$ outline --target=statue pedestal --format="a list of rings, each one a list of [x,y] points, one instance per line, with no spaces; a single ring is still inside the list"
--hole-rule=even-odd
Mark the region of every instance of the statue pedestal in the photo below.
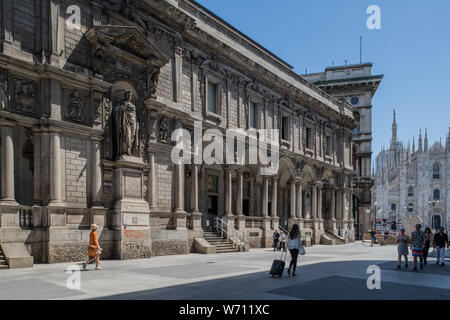
[[[148,203],[144,199],[143,189],[144,177],[144,169],[146,165],[141,158],[130,156],[121,156],[115,162],[114,167],[115,191],[114,189],[115,201],[113,211],[113,226],[119,234],[117,237],[116,254],[120,259],[126,259],[147,258],[151,256],[150,217],[150,212]]]

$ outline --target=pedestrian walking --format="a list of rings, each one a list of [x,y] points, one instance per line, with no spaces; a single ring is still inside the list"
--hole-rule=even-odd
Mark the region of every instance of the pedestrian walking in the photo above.
[[[445,257],[445,247],[449,248],[449,243],[448,234],[444,232],[444,228],[440,226],[439,231],[440,232],[435,233],[433,240],[433,247],[435,248],[437,256],[436,264],[441,264],[441,267],[445,265],[444,261]]]
[[[411,237],[412,247],[412,253],[414,261],[414,266],[413,270],[417,270],[417,258],[419,258],[420,262],[420,268],[423,269],[423,255],[425,244],[425,234],[421,229],[421,225],[417,223],[415,227],[417,229],[412,233]]]
[[[278,243],[280,235],[280,232],[279,234],[278,229],[275,229],[275,231],[273,235],[273,246],[274,250],[272,251],[276,251],[278,248]]]
[[[99,268],[99,263],[100,257],[102,250],[101,246],[99,245],[97,231],[98,228],[96,224],[92,224],[90,228],[91,231],[90,236],[90,240],[88,252],[89,258],[87,262],[83,263],[83,269],[86,270],[87,265],[95,260],[96,261],[96,265],[95,270],[101,270],[100,266]]]
[[[410,240],[409,236],[405,234],[405,228],[400,228],[400,232],[397,236],[398,252],[398,264],[397,269],[401,269],[401,257],[403,256],[405,260],[405,268],[408,268],[408,256],[409,252],[408,248],[408,244]]]
[[[280,246],[279,248],[280,250],[283,249],[283,252],[286,252],[286,234],[282,231],[280,231]]]
[[[377,233],[373,230],[369,231],[369,233],[371,237],[371,247],[376,243],[376,239],[375,234]]]
[[[426,227],[424,231],[425,235],[425,239],[424,256],[424,265],[427,265],[427,259],[431,243],[433,237],[431,229],[428,227]]]
[[[302,246],[302,242],[301,237],[300,230],[297,224],[294,224],[291,229],[287,237],[287,247],[289,251],[291,256],[291,260],[289,266],[288,271],[287,271],[290,276],[291,272],[291,267],[292,269],[292,276],[296,276],[297,261],[298,259],[299,251]]]

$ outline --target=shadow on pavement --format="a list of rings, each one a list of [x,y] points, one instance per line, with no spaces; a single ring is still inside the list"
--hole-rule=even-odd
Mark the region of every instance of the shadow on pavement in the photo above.
[[[409,276],[405,281],[410,282],[405,284],[394,282],[381,281],[381,290],[368,290],[367,285],[367,279],[371,274],[367,274],[367,267],[379,264],[382,270],[389,270],[394,262],[383,260],[360,260],[356,261],[325,262],[306,265],[298,267],[296,278],[287,275],[286,270],[281,278],[271,278],[268,272],[259,272],[238,276],[229,277],[161,288],[102,297],[98,299],[125,299],[148,300],[156,299],[163,300],[236,300],[256,299],[263,300],[309,299],[318,300],[363,300],[396,299],[404,300],[417,299],[450,299],[450,289],[435,288],[424,285],[419,285]],[[426,273],[433,273],[434,268],[429,268]],[[438,275],[443,275],[439,271]],[[401,272],[397,275],[401,277]]]

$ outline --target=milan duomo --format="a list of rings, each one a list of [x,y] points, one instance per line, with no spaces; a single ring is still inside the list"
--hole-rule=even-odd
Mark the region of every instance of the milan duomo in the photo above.
[[[361,237],[371,227],[372,99],[383,77],[372,73],[372,63],[328,67],[321,73],[298,75],[290,65],[194,1],[190,0],[109,0],[99,1],[61,0],[3,0],[0,15],[0,121],[1,148],[0,241],[3,251],[14,254],[8,261],[20,264],[80,261],[85,259],[89,240],[89,227],[93,222],[99,226],[99,238],[105,259],[131,259],[174,254],[224,252],[271,246],[273,230],[299,224],[305,245],[347,243]],[[176,143],[171,138],[173,130],[181,128],[192,131],[195,121],[201,121],[203,129],[215,129],[225,134],[226,129],[278,129],[280,150],[279,171],[271,176],[261,175],[261,164],[228,165],[218,164],[176,164],[171,161],[171,152]],[[414,204],[414,214],[425,206],[420,192],[430,183],[439,190],[441,202],[428,209],[424,218],[446,223],[444,200],[448,185],[444,178],[448,167],[448,142],[445,151],[439,144],[398,158],[398,179],[414,179],[412,197],[399,188],[398,198],[390,200],[399,214],[407,200]],[[435,172],[441,175],[435,180],[420,180],[417,174]]]
[[[419,130],[417,150],[414,136],[412,146],[409,140],[406,147],[402,141],[398,141],[396,116],[394,110],[390,148],[379,153],[376,159],[375,185],[373,191],[374,209],[378,211],[377,216],[381,219],[386,219],[388,229],[398,230],[397,225],[405,226],[407,220],[412,218],[416,222],[430,227],[434,232],[442,226],[446,231],[450,226],[450,218],[448,214],[450,207],[450,127],[444,144],[441,140],[429,145],[428,137],[426,128],[424,138]]]

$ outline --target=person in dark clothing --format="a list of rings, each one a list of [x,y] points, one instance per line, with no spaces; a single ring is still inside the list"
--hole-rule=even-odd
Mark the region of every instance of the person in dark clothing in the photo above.
[[[272,251],[277,251],[278,247],[278,243],[280,235],[277,229],[275,229],[275,231],[273,235],[273,246],[274,250]]]
[[[425,235],[425,239],[424,256],[424,265],[428,264],[427,263],[427,259],[429,251],[430,245],[431,247],[432,234],[431,229],[428,227],[426,227],[424,231]]]
[[[371,237],[371,246],[376,243],[376,239],[375,234],[377,233],[373,230],[372,229],[369,233]]]
[[[443,232],[444,231],[443,227],[439,227],[439,232],[434,235],[433,240],[433,246],[436,250],[437,256],[436,264],[442,264],[440,265],[444,267],[445,251],[446,246],[448,248],[449,247],[449,243],[448,234]]]

